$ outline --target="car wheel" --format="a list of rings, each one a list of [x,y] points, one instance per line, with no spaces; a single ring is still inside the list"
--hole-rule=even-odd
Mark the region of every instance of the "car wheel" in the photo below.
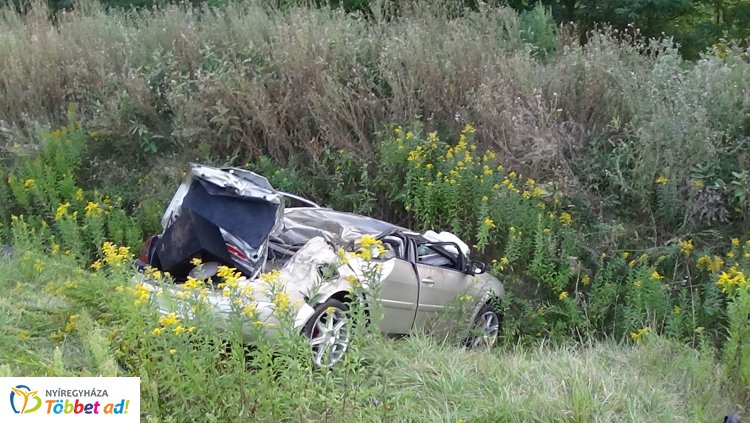
[[[343,358],[349,345],[351,334],[351,321],[348,315],[348,306],[335,299],[329,299],[315,308],[315,312],[303,328],[302,333],[309,338],[312,351],[313,363],[317,368],[332,367]]]
[[[485,304],[478,312],[473,324],[471,336],[468,341],[468,346],[473,348],[486,347],[492,347],[496,342],[500,329],[500,314],[493,304]]]

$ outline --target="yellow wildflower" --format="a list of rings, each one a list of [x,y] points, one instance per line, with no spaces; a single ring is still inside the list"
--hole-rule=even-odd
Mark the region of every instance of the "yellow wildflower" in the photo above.
[[[72,332],[76,325],[79,316],[77,315],[70,315],[66,324],[64,331],[69,333]]]
[[[290,298],[286,292],[279,292],[274,296],[273,301],[275,308],[275,310],[282,313],[289,310],[290,306]]]
[[[59,220],[66,216],[68,208],[70,207],[70,203],[66,202],[67,203],[60,204],[57,208],[55,214],[55,220]]]
[[[724,262],[720,257],[716,256],[715,255],[708,269],[710,272],[714,272],[719,270],[724,266]]]
[[[662,175],[660,175],[656,180],[655,182],[660,185],[661,185],[665,184],[669,182],[669,180],[666,176]]]
[[[646,335],[651,332],[651,331],[650,327],[645,327],[630,333],[630,337],[633,342],[638,343],[644,335]]]
[[[582,277],[581,281],[582,285],[587,286],[590,282],[590,276],[587,274],[586,274]]]
[[[659,281],[664,278],[663,277],[663,276],[658,273],[658,271],[654,270],[650,275],[650,279],[653,281]]]
[[[360,286],[358,278],[354,275],[347,275],[345,278],[353,288]]]
[[[679,244],[681,248],[681,253],[687,255],[688,255],[693,251],[694,247],[692,240],[683,240],[685,241],[680,241]]]
[[[362,248],[368,248],[368,249],[374,246],[379,242],[377,239],[370,235],[363,235],[360,239],[360,244]]]
[[[736,265],[730,268],[727,272],[722,272],[717,280],[717,285],[722,286],[724,291],[726,292],[728,287],[733,285],[738,286],[743,286],[747,285],[747,281],[745,276],[743,272],[738,270]]]
[[[163,326],[167,326],[177,324],[179,321],[178,316],[177,318],[176,313],[172,312],[168,314],[168,315],[160,317],[159,323]]]
[[[185,283],[183,285],[184,288],[189,289],[195,289],[203,287],[203,281],[197,279],[190,276],[188,276]]]
[[[85,213],[85,216],[89,217],[94,216],[101,214],[102,211],[98,203],[92,202],[88,202],[84,209]]]
[[[253,304],[249,304],[244,306],[242,310],[242,314],[247,317],[252,318],[255,314],[256,310],[256,306]]]
[[[560,220],[561,224],[565,225],[569,225],[571,224],[573,219],[571,214],[566,212],[562,212],[560,215]]]
[[[152,331],[152,335],[157,336],[161,334],[162,332],[162,328],[154,328]]]
[[[496,226],[494,222],[490,217],[486,217],[483,222],[483,225],[487,226],[489,228],[495,228]]]
[[[172,329],[172,332],[177,335],[180,335],[185,332],[185,328],[181,325],[178,325]]]
[[[563,300],[567,298],[568,298],[569,295],[567,291],[562,291],[559,295],[559,300]]]
[[[679,306],[675,306],[674,305],[673,312],[676,315],[680,315],[682,311],[682,310]]]

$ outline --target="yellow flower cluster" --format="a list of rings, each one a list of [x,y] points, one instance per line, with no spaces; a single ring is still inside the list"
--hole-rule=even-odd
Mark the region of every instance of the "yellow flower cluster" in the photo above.
[[[663,185],[669,182],[669,178],[663,175],[660,175],[656,180],[655,182],[660,185]]]
[[[275,269],[270,272],[264,273],[259,276],[259,280],[267,285],[272,288],[279,288],[281,272],[277,269]]]
[[[174,311],[164,316],[160,317],[159,322],[162,326],[167,326],[174,325],[178,323],[179,323],[179,319]]]
[[[66,202],[66,203],[61,204],[57,207],[54,218],[57,222],[67,216],[67,212],[70,206],[70,203]]]
[[[358,278],[354,275],[347,275],[345,278],[351,287],[354,289],[361,287],[361,284]]]
[[[228,267],[223,265],[218,267],[217,272],[217,276],[221,278],[224,281],[217,286],[220,288],[232,288],[237,286],[239,279],[243,276],[240,272],[233,268]]]
[[[129,289],[137,299],[133,303],[136,307],[143,303],[148,301],[150,297],[150,290],[146,286],[142,284],[138,284],[135,288],[129,288]]]
[[[698,269],[702,269],[712,273],[720,270],[724,265],[724,261],[720,257],[716,256],[711,257],[703,255],[696,262],[696,266]]]
[[[92,265],[95,269],[101,267],[102,262],[112,266],[120,266],[124,264],[129,263],[133,260],[129,247],[121,246],[117,246],[110,242],[105,242],[101,248],[103,257],[97,266]]]
[[[97,216],[101,214],[102,214],[102,210],[98,203],[94,202],[88,202],[85,207],[84,211],[86,217],[90,217]]]
[[[191,334],[195,332],[196,328],[195,326],[191,326],[187,328],[184,326],[174,311],[168,314],[160,317],[159,321],[160,327],[154,328],[152,331],[152,335],[157,336],[165,331],[170,330],[173,334],[177,335],[181,335],[185,333],[189,333]]]
[[[723,288],[723,292],[727,292],[730,287],[747,287],[747,282],[746,277],[744,273],[738,269],[737,265],[734,265],[725,272],[722,272],[719,276],[716,283]]]
[[[559,217],[560,223],[567,226],[571,224],[573,220],[572,216],[571,214],[566,212],[562,212]]]
[[[377,257],[382,257],[386,250],[385,249],[381,241],[370,235],[363,235],[359,240],[360,247],[356,253],[356,257],[364,260],[369,261],[373,259],[373,250],[377,253]]]
[[[203,287],[204,286],[204,282],[195,278],[191,276],[188,276],[186,280],[182,286],[186,289],[198,289]]]
[[[590,284],[590,276],[587,274],[586,274],[581,278],[581,282],[583,286],[586,286]]]
[[[286,292],[282,291],[278,292],[274,296],[272,301],[274,305],[276,313],[287,313],[290,309],[290,300],[289,296]]]
[[[651,332],[651,328],[649,327],[646,327],[639,329],[636,331],[630,333],[630,338],[633,342],[638,343],[642,338],[643,337]]]
[[[75,329],[77,321],[79,316],[77,315],[70,315],[67,320],[66,325],[64,329],[65,332],[69,333],[73,331]]]
[[[681,248],[681,253],[686,255],[690,255],[690,254],[694,249],[695,247],[692,241],[693,240],[684,240],[679,242],[679,244]]]
[[[245,317],[252,318],[256,318],[255,314],[257,310],[257,307],[253,304],[246,304],[242,309],[242,313]]]
[[[164,273],[154,267],[148,266],[144,269],[144,274],[147,278],[159,281],[160,280],[164,277],[169,275],[166,272]]]

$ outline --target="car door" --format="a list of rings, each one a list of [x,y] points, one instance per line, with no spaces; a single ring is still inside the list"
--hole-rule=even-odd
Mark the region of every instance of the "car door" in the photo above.
[[[383,264],[379,296],[381,305],[383,309],[383,316],[380,326],[382,332],[388,334],[405,334],[410,332],[415,318],[419,288],[419,282],[413,264],[408,259],[409,249],[406,240],[398,236],[391,235],[382,239],[390,254]]]
[[[424,328],[429,321],[434,318],[459,296],[467,292],[474,276],[464,272],[464,259],[457,245],[453,243],[424,243],[418,245],[416,266],[419,280],[419,293],[417,311],[414,324],[415,328]]]

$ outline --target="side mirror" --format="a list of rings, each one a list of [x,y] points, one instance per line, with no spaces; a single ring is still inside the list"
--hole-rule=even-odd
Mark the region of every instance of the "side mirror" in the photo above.
[[[472,262],[469,267],[469,273],[475,275],[481,274],[485,272],[485,264],[482,262]]]

